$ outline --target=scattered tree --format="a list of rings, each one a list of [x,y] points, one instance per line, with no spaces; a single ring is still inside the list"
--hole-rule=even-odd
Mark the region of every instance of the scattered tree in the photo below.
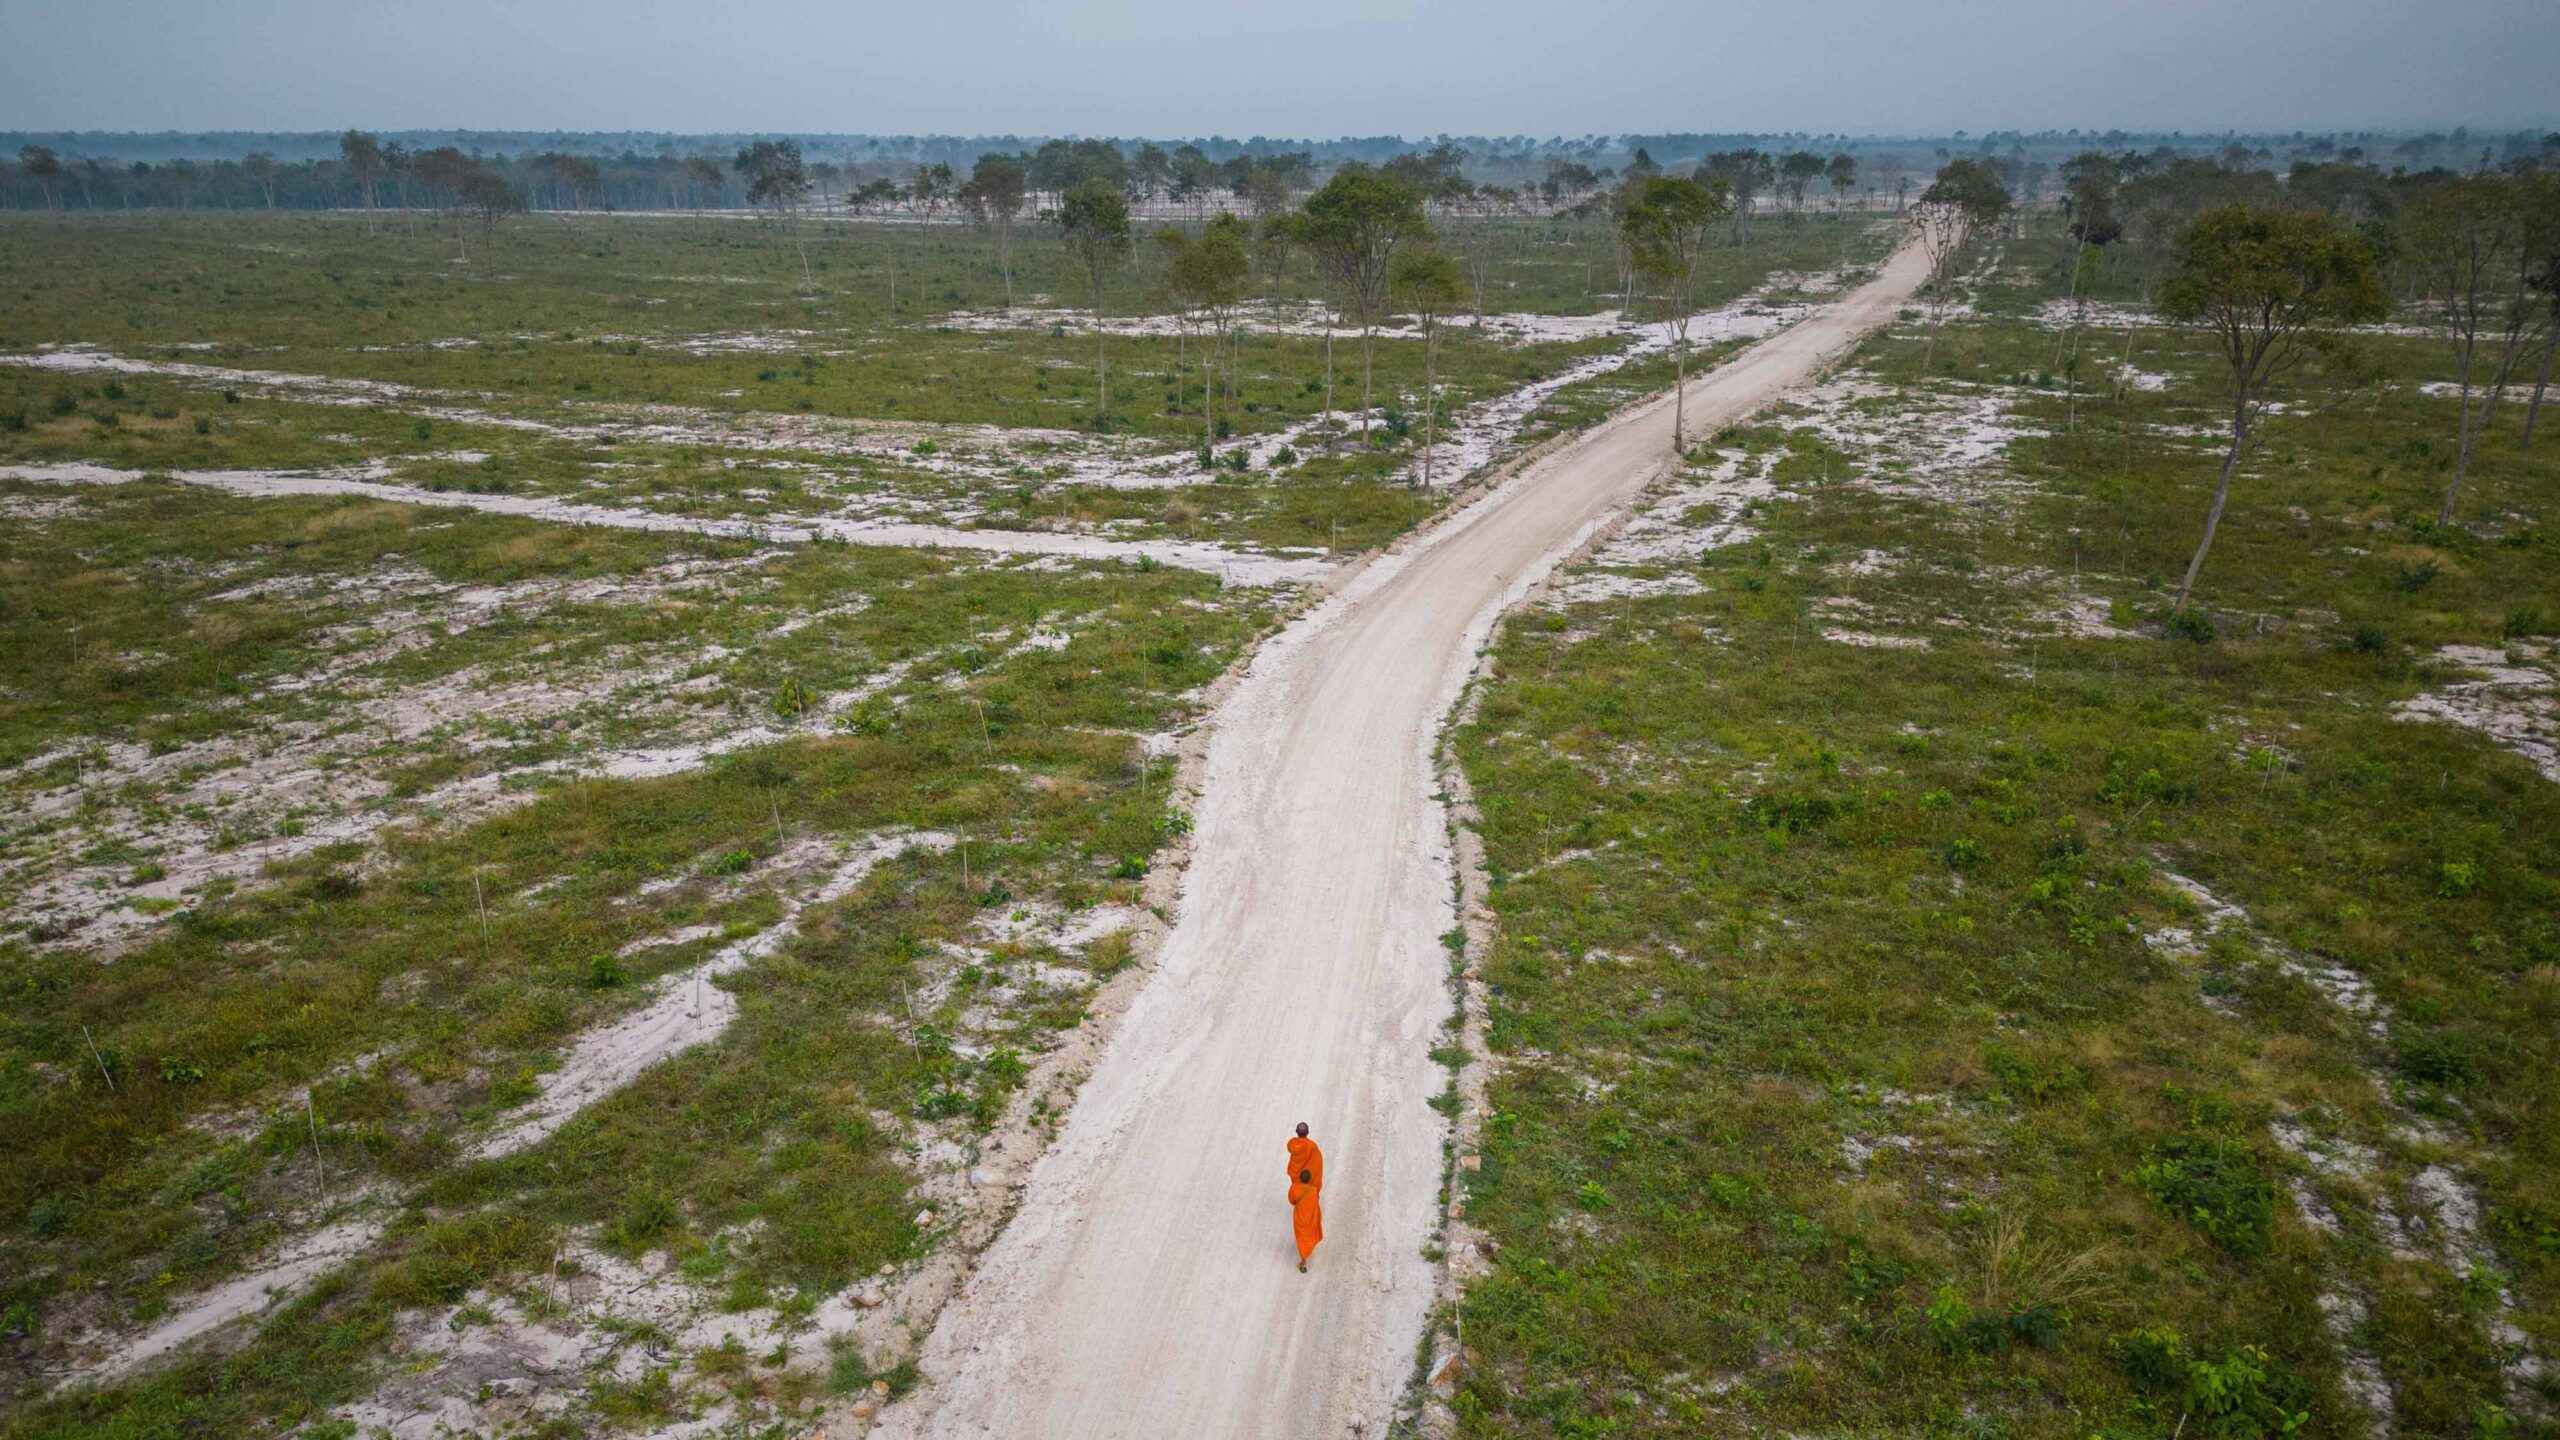
[[[377,178],[385,168],[385,151],[379,140],[367,132],[350,129],[342,134],[339,144],[341,163],[354,176],[360,204],[365,213],[368,232],[373,228]]]
[[[1722,181],[1656,175],[1632,184],[1621,222],[1620,237],[1635,270],[1656,284],[1675,351],[1673,452],[1685,451],[1685,360],[1690,319],[1694,306],[1694,277],[1712,226],[1725,217],[1732,203]]]
[[[1759,196],[1774,184],[1774,165],[1768,155],[1754,148],[1711,153],[1698,167],[1696,178],[1709,181],[1722,180],[1732,201],[1733,238],[1737,248],[1745,243],[1745,223]]]
[[[969,180],[959,188],[959,196],[977,222],[994,235],[1004,285],[1006,309],[1013,307],[1013,293],[1010,261],[1014,226],[1024,204],[1028,181],[1026,166],[1018,157],[991,152],[979,156]]]
[[[1935,339],[1943,319],[1951,263],[1975,235],[1996,225],[2010,206],[2007,192],[1983,165],[1969,158],[1952,159],[1906,213],[1906,222],[1930,262],[1933,315],[1929,342],[1924,348],[1924,369],[1933,363]]]
[[[2383,296],[2367,245],[2333,218],[2319,212],[2235,203],[2204,212],[2177,236],[2174,272],[2162,292],[2162,311],[2172,318],[2201,325],[2213,333],[2224,357],[2230,386],[2230,440],[2198,546],[2180,584],[2174,610],[2185,610],[2215,535],[2239,461],[2261,433],[2260,423],[2274,389],[2314,357],[2346,358],[2341,347],[2342,327],[2383,313]]]
[[[758,140],[737,152],[732,162],[732,169],[745,184],[749,205],[770,205],[777,218],[804,201],[812,186],[797,142],[789,139],[771,140]]]
[[[1791,151],[1777,161],[1777,175],[1780,192],[1787,198],[1790,219],[1800,214],[1808,184],[1825,174],[1827,163],[1822,156],[1808,151]]]
[[[1180,228],[1166,227],[1156,236],[1168,259],[1167,283],[1178,305],[1202,319],[1222,343],[1228,334],[1237,310],[1247,296],[1251,264],[1247,225],[1224,211],[1196,239]],[[1216,391],[1210,348],[1204,344],[1202,360],[1203,386],[1203,450],[1208,450],[1215,442],[1213,410]]]
[[[2541,358],[2521,438],[2522,447],[2528,448],[2553,374],[2555,350],[2560,350],[2560,170],[2545,168],[2524,175],[2526,232],[2525,286],[2539,309],[2543,341]]]
[[[63,167],[57,152],[46,146],[30,144],[21,147],[19,154],[21,164],[31,178],[37,182],[43,193],[48,211],[59,208],[59,185]]]
[[[1377,323],[1388,311],[1392,257],[1401,246],[1428,244],[1432,237],[1418,187],[1355,162],[1344,166],[1303,205],[1302,238],[1319,257],[1351,306],[1363,335],[1363,441],[1369,440],[1373,406],[1374,336]]]
[[[242,159],[242,167],[259,187],[266,210],[273,211],[275,207],[279,167],[272,154],[259,151],[249,153]]]
[[[1835,152],[1825,161],[1824,176],[1833,196],[1835,221],[1841,217],[1845,208],[1846,199],[1856,186],[1859,172],[1859,164],[1855,156],[1844,152]]]
[[[2523,191],[2510,176],[2488,173],[2443,180],[2422,194],[2401,217],[2402,252],[2413,265],[2455,351],[2460,410],[2454,463],[2437,516],[2438,524],[2451,524],[2476,444],[2539,316],[2523,280],[2527,271]],[[2483,339],[2491,341],[2491,372],[2484,385],[2478,367]]]
[[[1466,289],[1455,258],[1443,251],[1425,246],[1407,248],[1397,253],[1390,267],[1390,289],[1396,304],[1414,313],[1425,337],[1426,376],[1423,390],[1424,428],[1420,482],[1426,490],[1433,482],[1436,413],[1439,406],[1436,377],[1436,361],[1441,320],[1465,303]]]
[[[1107,330],[1103,323],[1104,289],[1111,269],[1126,258],[1131,248],[1132,229],[1127,204],[1119,189],[1106,179],[1095,176],[1063,195],[1057,217],[1068,244],[1082,265],[1089,285],[1097,339],[1098,378],[1097,420],[1107,420],[1108,399]]]

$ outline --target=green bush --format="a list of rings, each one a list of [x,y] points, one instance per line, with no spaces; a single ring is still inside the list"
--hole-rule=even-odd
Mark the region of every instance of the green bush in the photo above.
[[[2003,1090],[2014,1098],[2038,1104],[2084,1087],[2087,1077],[2059,1046],[2029,1041],[2014,1043],[1993,1040],[1983,1048],[1984,1065],[2000,1080]]]
[[[2244,1145],[2234,1140],[2180,1137],[2150,1151],[2129,1179],[2153,1204],[2188,1222],[2232,1252],[2247,1254],[2263,1253],[2268,1243],[2275,1209],[2275,1188],[2255,1155]]]
[[[2133,1330],[2110,1344],[2109,1352],[2137,1389],[2150,1394],[2168,1393],[2181,1387],[2186,1379],[2186,1362],[2183,1338],[2174,1326],[2160,1325]]]
[[[2201,645],[2212,642],[2217,636],[2216,627],[2210,617],[2200,609],[2188,608],[2169,612],[2161,622],[2164,636]]]
[[[795,676],[786,676],[775,692],[770,704],[776,714],[784,718],[792,718],[804,713],[816,703],[815,697],[806,685]]]
[[[679,1207],[665,1192],[653,1186],[644,1186],[627,1197],[618,1213],[605,1229],[604,1238],[614,1248],[629,1251],[641,1250],[676,1229],[682,1219]]]
[[[2408,1079],[2452,1087],[2466,1086],[2479,1079],[2479,1061],[2474,1048],[2466,1036],[2448,1032],[2439,1032],[2404,1040],[2395,1047],[2394,1064],[2399,1073]]]

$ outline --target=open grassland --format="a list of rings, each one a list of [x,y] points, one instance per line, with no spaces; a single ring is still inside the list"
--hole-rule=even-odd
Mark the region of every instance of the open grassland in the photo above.
[[[220,1433],[349,1401],[403,1312],[515,1295],[552,1314],[528,1289],[580,1274],[577,1253],[665,1256],[714,1311],[769,1322],[738,1407],[806,1398],[818,1306],[860,1276],[930,1250],[932,1195],[968,1166],[1038,1056],[1081,1020],[1090,990],[1123,962],[1149,857],[1178,824],[1152,746],[1268,614],[1186,571],[1069,571],[820,547],[778,555],[353,502],[251,502],[151,486],[48,501],[41,539],[12,556],[7,666],[12,704],[13,886],[69,868],[114,895],[246,847],[270,859],[118,914],[175,912],[158,925],[32,926],[0,948],[10,1000],[5,1053],[12,1365],[23,1384],[108,1335],[153,1323],[297,1235],[355,1227],[370,1239],[235,1357],[186,1361],[140,1384],[20,1412],[18,1433]],[[735,1023],[517,1149],[485,1138],[530,1103],[581,1037],[668,996],[663,983],[732,954],[692,995]],[[667,1391],[686,1350],[670,1324],[649,1344],[670,1415],[714,1363]],[[516,715],[471,704],[530,676],[566,695]],[[376,734],[373,700],[427,710],[429,732]],[[444,798],[375,838],[367,803]],[[345,804],[368,822],[308,847]],[[416,636],[383,623],[406,606],[429,612]],[[191,805],[234,771],[258,781]],[[85,618],[76,661],[62,621]]]
[[[2432,524],[2456,425],[2443,346],[2411,335],[2366,337],[2385,379],[2325,414],[2286,418],[2247,466],[2202,582],[2210,635],[2162,628],[2219,463],[2216,360],[2202,338],[2159,327],[2059,330],[2049,234],[1981,260],[1924,373],[1925,313],[1871,341],[1837,379],[1705,448],[1656,506],[1508,626],[1456,748],[1480,808],[1496,925],[1486,954],[1492,1106],[1480,1155],[1461,1167],[1464,1366],[1452,1396],[1464,1433],[1488,1436],[1749,1433],[2103,1437],[2552,1434],[2560,1389],[2560,751],[2554,751],[2560,458],[2517,448],[2520,406],[2503,410],[2481,448],[2457,528]]]
[[[1103,342],[1055,237],[1030,224],[1011,246],[1017,309],[1009,307],[993,238],[956,225],[764,223],[733,219],[527,217],[465,261],[449,232],[339,217],[11,219],[0,276],[0,463],[93,460],[132,470],[356,470],[384,482],[570,498],[692,514],[809,515],[1356,550],[1393,535],[1432,508],[1414,497],[1427,355],[1410,317],[1390,317],[1375,345],[1376,410],[1362,422],[1362,343],[1347,324],[1328,338],[1321,286],[1304,254],[1264,256],[1229,353],[1171,315],[1148,246],[1105,287]],[[1623,273],[1589,221],[1452,221],[1446,240],[1481,252],[1486,326],[1468,316],[1443,327],[1436,367],[1441,488],[1604,404],[1530,423],[1508,396],[1580,386],[1622,364],[1628,344],[1662,344],[1645,311],[1621,316]],[[1712,252],[1698,279],[1701,305],[1765,312],[1799,278],[1872,262],[1885,240],[1872,225],[1756,225],[1750,247]],[[1110,408],[1097,404],[1103,357],[1113,373]]]
[[[1186,824],[1173,756],[1218,677],[1294,599],[1293,572],[1222,585],[1223,557],[1356,553],[1433,515],[1460,480],[1669,378],[1660,327],[1622,324],[1598,232],[1545,222],[1488,229],[1491,324],[1443,338],[1436,488],[1416,486],[1424,345],[1401,318],[1376,343],[1380,403],[1360,443],[1358,340],[1335,338],[1330,429],[1322,316],[1304,257],[1277,260],[1206,420],[1199,333],[1150,322],[1146,260],[1113,283],[1112,412],[1094,413],[1094,337],[1049,236],[1026,230],[1008,313],[991,240],[959,227],[528,217],[495,241],[345,217],[11,220],[0,264],[0,1017],[0,1434],[57,1437],[496,1428],[559,1435],[686,1425],[745,1434],[913,1379],[907,1356],[1073,1088],[1097,1014],[1133,985]],[[1766,227],[1706,280],[1702,348],[1766,333],[1885,245],[1869,227]],[[982,529],[1137,547],[989,556],[965,544]]]

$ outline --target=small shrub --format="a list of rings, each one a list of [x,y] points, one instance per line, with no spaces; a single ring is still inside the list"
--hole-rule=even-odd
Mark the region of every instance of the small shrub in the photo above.
[[[2509,612],[2502,625],[2502,636],[2508,639],[2518,639],[2549,633],[2551,627],[2542,608],[2535,604],[2526,604],[2517,607]]]
[[[309,892],[314,899],[326,902],[340,902],[357,898],[363,893],[362,877],[354,871],[332,868],[321,872],[310,881]]]
[[[655,1186],[647,1186],[633,1192],[607,1227],[604,1238],[616,1248],[628,1251],[641,1250],[673,1231],[681,1221],[680,1210],[675,1201]]]
[[[2137,1389],[2152,1394],[2165,1394],[2181,1387],[2186,1377],[2186,1362],[2183,1338],[2173,1326],[2162,1325],[2137,1329],[2119,1338],[2108,1347],[2111,1355]]]
[[[608,953],[595,956],[590,960],[585,981],[587,989],[600,991],[618,988],[627,983],[627,975],[618,957]]]
[[[2424,590],[2441,575],[2441,566],[2430,557],[2416,563],[2400,562],[2395,568],[2395,583],[2403,593],[2414,594]]]
[[[2168,613],[2161,622],[2164,636],[2201,645],[2212,642],[2218,635],[2211,617],[2200,609],[2191,607]]]
[[[0,433],[22,433],[28,429],[28,413],[22,408],[5,411],[0,411]]]
[[[744,873],[754,866],[756,857],[753,852],[742,848],[729,851],[714,858],[705,868],[706,874],[722,876]]]
[[[2469,862],[2447,861],[2440,864],[2435,893],[2438,898],[2458,898],[2469,894],[2479,885],[2481,877],[2477,866]]]
[[[1836,816],[1840,809],[1838,803],[1826,795],[1816,792],[1767,791],[1755,796],[1744,805],[1745,812],[1766,829],[1794,834],[1816,828]]]
[[[2394,1048],[2394,1067],[2401,1075],[2412,1080],[2451,1087],[2467,1086],[2479,1079],[2479,1057],[2467,1037],[2453,1032],[2437,1032],[2400,1041]]]
[[[2246,1440],[2295,1434],[2309,1419],[2302,1385],[2274,1369],[2266,1350],[2254,1345],[2242,1345],[2227,1352],[2219,1361],[2195,1359],[2187,1365],[2185,1405],[2196,1418],[2198,1435]]]
[[[816,702],[815,697],[806,685],[795,676],[786,676],[772,697],[771,705],[776,714],[786,719],[795,717],[808,711]]]
[[[2151,1151],[2129,1179],[2156,1206],[2184,1220],[2234,1253],[2255,1254],[2266,1249],[2275,1208],[2275,1188],[2255,1156],[2244,1145],[2232,1140],[2181,1137]]]
[[[2368,655],[2380,655],[2388,650],[2387,635],[2378,625],[2368,624],[2359,624],[2341,644],[2340,648],[2352,653]]]
[[[2000,1081],[2004,1091],[2018,1099],[2038,1104],[2081,1088],[2087,1080],[2084,1073],[2059,1046],[2028,1041],[2013,1044],[1994,1040],[1983,1048],[1984,1063]]]
[[[858,1345],[850,1336],[829,1336],[830,1362],[826,1388],[830,1394],[841,1397],[858,1395],[867,1392],[873,1378],[866,1359]]]

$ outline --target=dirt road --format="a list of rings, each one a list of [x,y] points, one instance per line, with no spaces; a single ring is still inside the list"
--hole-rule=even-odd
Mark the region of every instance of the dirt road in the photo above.
[[[1020,1209],[936,1327],[921,1358],[930,1383],[886,1418],[891,1435],[1032,1437],[1379,1436],[1412,1372],[1434,1280],[1422,1250],[1433,1228],[1445,1125],[1426,1102],[1443,1082],[1427,1053],[1451,1006],[1442,934],[1454,926],[1452,861],[1429,767],[1437,735],[1499,613],[1646,486],[1667,458],[1668,398],[1634,410],[1542,461],[1364,572],[1265,646],[1216,722],[1179,921],[1159,961],[1022,1192]],[[1923,279],[1924,262],[1907,249],[1871,284],[1691,383],[1692,433],[1703,433],[1766,404],[1902,305]],[[1326,1238],[1309,1275],[1297,1274],[1283,1187],[1284,1138],[1303,1119],[1327,1150]]]

